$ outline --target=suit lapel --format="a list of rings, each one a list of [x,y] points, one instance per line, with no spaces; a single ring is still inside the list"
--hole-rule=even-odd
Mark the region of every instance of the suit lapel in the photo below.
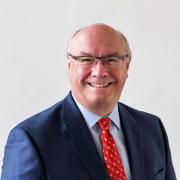
[[[143,178],[143,154],[141,138],[141,131],[139,126],[137,122],[127,109],[121,104],[119,104],[119,110],[122,126],[123,131],[125,136],[127,147],[129,158],[131,174],[132,180],[139,180]]]
[[[65,136],[66,136],[69,143],[72,148],[86,170],[92,179],[99,179],[108,180],[108,177],[102,160],[96,147],[90,132],[83,117],[80,112],[73,99],[70,93],[63,103],[63,113],[62,115],[64,127],[63,130]]]

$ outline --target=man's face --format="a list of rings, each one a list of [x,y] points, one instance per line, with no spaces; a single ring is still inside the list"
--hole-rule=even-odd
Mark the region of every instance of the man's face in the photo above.
[[[119,99],[124,85],[128,74],[127,73],[130,59],[122,62],[120,66],[115,67],[111,68],[105,67],[103,63],[99,61],[90,68],[82,65],[81,63],[69,57],[68,71],[68,75],[70,80],[71,88],[73,96],[78,100],[78,102],[91,111],[99,113],[95,110],[101,107],[108,107],[113,108]],[[72,55],[79,56],[85,56],[106,57],[112,55],[123,55],[128,54],[127,46],[120,34],[112,29],[106,27],[96,26],[91,26],[87,28],[80,31],[72,40],[70,44],[69,50]]]

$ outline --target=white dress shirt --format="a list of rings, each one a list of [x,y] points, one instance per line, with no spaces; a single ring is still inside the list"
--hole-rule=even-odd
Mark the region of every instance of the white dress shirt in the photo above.
[[[124,135],[122,131],[120,118],[118,110],[118,106],[117,103],[113,110],[108,117],[112,120],[112,122],[110,126],[110,131],[115,141],[117,147],[120,154],[121,159],[123,164],[126,176],[128,180],[131,180],[131,175],[130,171],[129,162],[127,151],[125,144],[125,140]],[[85,120],[89,128],[93,138],[98,151],[103,160],[103,154],[101,142],[100,137],[100,131],[99,127],[97,123],[102,117],[89,111],[85,108],[74,98],[75,101]]]

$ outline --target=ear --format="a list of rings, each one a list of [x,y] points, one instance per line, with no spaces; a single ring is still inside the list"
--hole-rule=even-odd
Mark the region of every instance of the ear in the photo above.
[[[71,64],[71,61],[68,61],[67,67],[68,65],[67,72],[68,77],[70,77],[70,70],[71,66],[70,68]]]
[[[127,76],[126,76],[128,79],[128,72],[131,60],[132,59],[128,60],[126,67],[127,72]]]
[[[68,69],[70,69],[71,64],[71,60],[68,60]]]
[[[128,72],[130,64],[131,60],[128,60],[126,64],[126,69]]]

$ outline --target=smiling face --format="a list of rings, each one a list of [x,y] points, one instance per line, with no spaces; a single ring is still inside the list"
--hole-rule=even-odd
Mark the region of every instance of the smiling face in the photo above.
[[[68,70],[68,74],[70,81],[71,88],[73,96],[77,99],[79,103],[89,110],[99,115],[104,116],[110,113],[117,102],[118,102],[128,74],[127,75],[130,59],[120,62],[118,66],[111,68],[105,67],[103,63],[99,61],[94,65],[90,68],[82,65],[81,63],[69,57]],[[68,48],[70,53],[76,56],[83,56],[106,57],[112,55],[122,55],[129,54],[127,44],[120,34],[120,33],[110,27],[106,25],[100,24],[94,24],[83,29],[75,35],[70,43]]]

